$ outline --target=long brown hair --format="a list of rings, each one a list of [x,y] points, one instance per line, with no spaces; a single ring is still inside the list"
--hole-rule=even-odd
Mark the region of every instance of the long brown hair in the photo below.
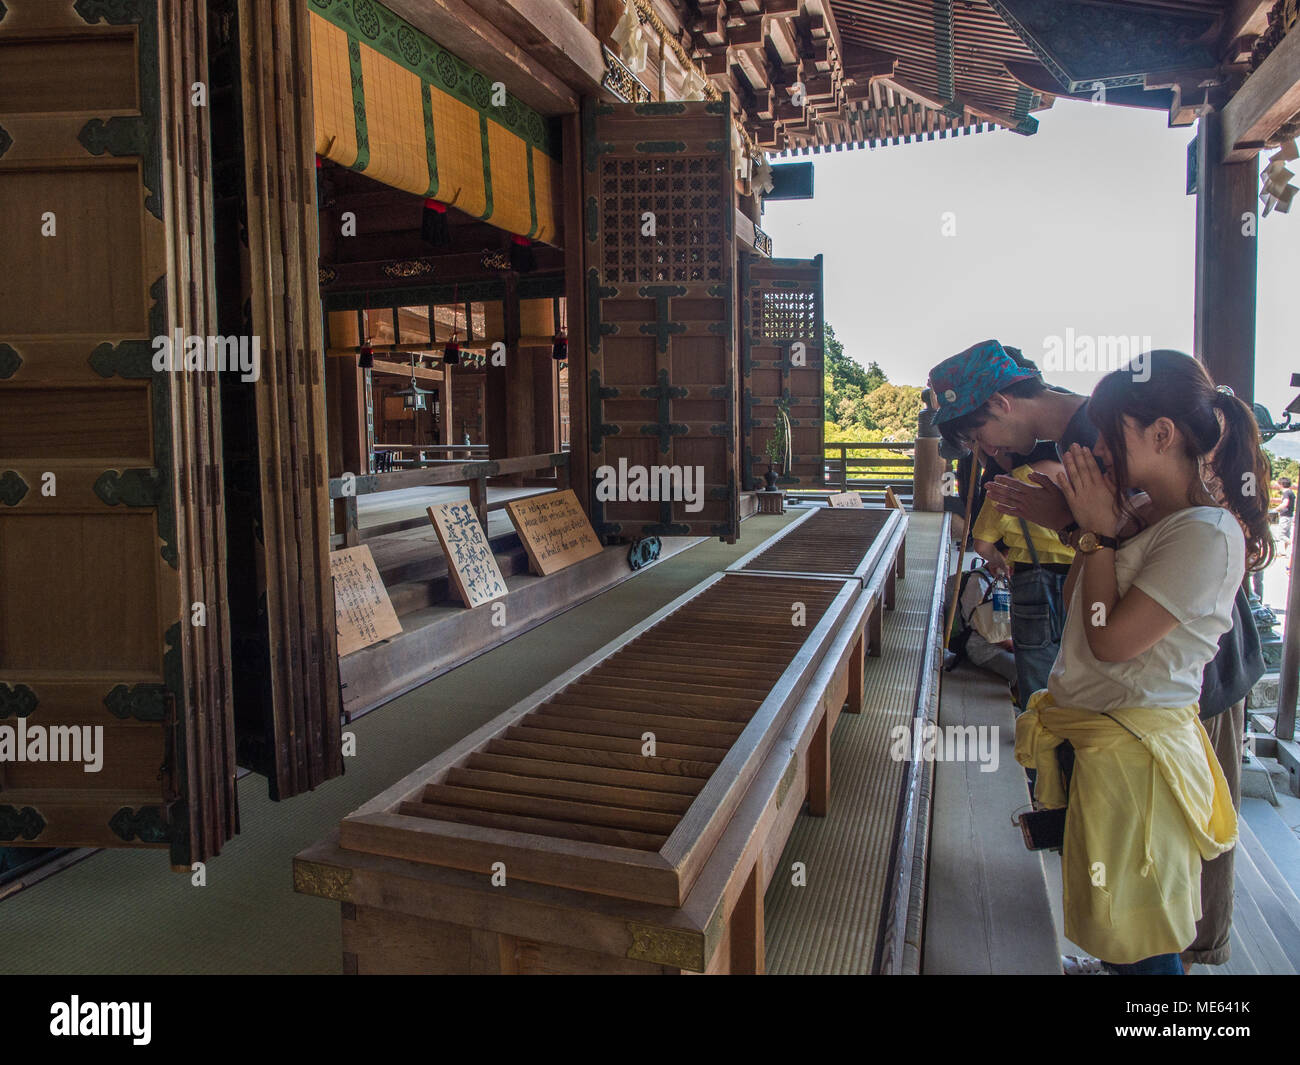
[[[1182,435],[1186,456],[1201,463],[1211,479],[1193,487],[1189,504],[1224,506],[1240,521],[1246,540],[1248,570],[1262,569],[1273,560],[1275,548],[1268,522],[1268,494],[1272,470],[1262,450],[1259,430],[1251,408],[1228,391],[1219,391],[1201,364],[1184,353],[1164,349],[1144,353],[1128,366],[1108,374],[1095,389],[1088,404],[1088,415],[1103,437],[1111,453],[1122,509],[1131,514],[1123,494],[1129,479],[1122,421],[1128,416],[1143,430],[1163,416],[1173,422]]]

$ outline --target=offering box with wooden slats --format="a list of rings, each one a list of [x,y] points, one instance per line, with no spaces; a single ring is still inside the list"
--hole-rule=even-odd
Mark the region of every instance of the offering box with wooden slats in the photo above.
[[[862,587],[853,581],[727,573],[708,579],[344,819],[339,829],[342,849],[489,874],[498,861],[513,879],[673,907],[681,906],[768,751],[841,629]]]
[[[796,574],[809,576],[852,577],[866,584],[872,575],[880,572],[879,562],[896,559],[898,575],[902,575],[907,515],[899,509],[857,509],[813,508],[727,568],[728,572]]]

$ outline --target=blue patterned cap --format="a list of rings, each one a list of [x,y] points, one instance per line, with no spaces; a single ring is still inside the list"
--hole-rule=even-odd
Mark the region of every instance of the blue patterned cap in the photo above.
[[[1020,381],[1039,376],[1037,371],[1022,367],[1013,360],[998,341],[991,339],[975,345],[945,360],[930,371],[929,382],[937,407],[933,420],[935,426],[956,419],[979,409],[996,393]]]

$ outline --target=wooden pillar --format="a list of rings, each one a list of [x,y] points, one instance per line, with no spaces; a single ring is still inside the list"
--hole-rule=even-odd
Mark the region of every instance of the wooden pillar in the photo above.
[[[340,701],[333,587],[330,575],[323,322],[318,283],[319,242],[314,149],[310,41],[307,7],[296,0],[238,0],[247,238],[247,295],[252,332],[261,340],[262,373],[254,385],[261,498],[260,574],[264,577],[266,639],[269,644],[269,705],[262,709],[267,736],[259,745],[257,770],[269,775],[272,798],[283,798],[309,790],[342,772]]]
[[[1222,114],[1216,111],[1200,118],[1197,147],[1196,277],[1194,353],[1217,383],[1229,385],[1248,405],[1254,400],[1258,206],[1259,177],[1257,161],[1221,163]]]
[[[181,589],[181,625],[177,628],[179,671],[188,682],[188,692],[176,693],[186,732],[185,766],[165,765],[165,772],[190,784],[172,816],[185,815],[184,838],[173,836],[172,861],[179,869],[217,854],[238,827],[231,665],[233,656],[227,588],[226,516],[222,474],[222,429],[217,374],[174,374],[156,376],[151,388],[160,389],[164,376],[170,386],[176,486],[179,490],[177,540]],[[168,252],[165,329],[189,335],[217,335],[211,142],[206,110],[191,107],[186,86],[208,79],[208,27],[206,6],[167,0],[160,7],[159,37],[160,111],[163,186]],[[185,622],[194,603],[206,605],[207,623],[199,628]]]
[[[454,413],[452,386],[455,367],[444,364],[442,368],[443,379],[439,386],[440,414],[438,442],[447,445],[459,443],[455,436]],[[455,457],[449,452],[445,457],[450,458]]]
[[[505,325],[507,350],[505,374],[507,390],[506,399],[507,436],[508,456],[513,457],[533,454],[535,430],[534,363],[531,349],[520,347],[519,341],[521,326],[516,274],[507,277],[505,305]]]
[[[753,866],[738,897],[730,919],[730,944],[729,975],[762,975],[765,971],[765,940],[764,895],[760,877],[761,856]]]
[[[534,437],[530,453],[545,454],[559,450],[559,416],[557,382],[557,364],[548,348],[529,348],[526,352],[531,358],[532,391],[534,399]]]
[[[493,365],[490,353],[485,372],[484,427],[485,439],[489,447],[489,458],[498,459],[511,456],[508,407],[509,401],[509,373],[518,350],[519,314],[516,274],[507,274],[505,278],[505,292],[502,305],[504,338],[506,346],[506,366]]]
[[[585,510],[590,507],[590,459],[587,394],[586,280],[584,274],[584,241],[583,236],[581,115],[572,113],[562,118],[563,172],[562,188],[564,229],[567,334],[568,338],[568,385],[570,424],[569,483]]]

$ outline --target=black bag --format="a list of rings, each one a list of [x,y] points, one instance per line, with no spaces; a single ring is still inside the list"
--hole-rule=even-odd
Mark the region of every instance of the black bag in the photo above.
[[[989,578],[988,586],[978,606],[990,601],[996,583],[984,565],[973,566],[962,575],[955,593],[957,600],[957,609],[956,616],[958,621],[949,640],[948,649],[955,657],[946,663],[945,670],[952,671],[965,657],[966,647],[974,630],[968,619],[962,616],[961,600],[965,593],[970,579],[977,574],[983,574]]]

